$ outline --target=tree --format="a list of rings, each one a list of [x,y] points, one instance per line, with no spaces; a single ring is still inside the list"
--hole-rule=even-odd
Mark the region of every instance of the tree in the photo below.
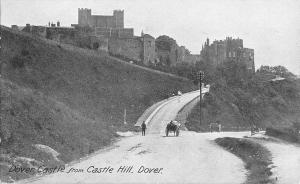
[[[176,41],[172,38],[165,35],[161,35],[163,36],[159,36],[155,41],[155,44],[157,48],[157,49],[162,50],[164,50],[171,51],[172,45],[176,45]]]
[[[228,84],[231,85],[241,85],[242,83],[250,78],[251,78],[252,74],[248,71],[246,64],[247,63],[235,61],[234,60],[230,60],[217,67],[217,76],[225,79]]]

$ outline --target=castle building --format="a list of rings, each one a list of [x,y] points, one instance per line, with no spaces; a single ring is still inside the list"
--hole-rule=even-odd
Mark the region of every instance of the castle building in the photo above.
[[[232,39],[232,37],[228,37],[224,40],[216,40],[211,44],[209,43],[209,39],[207,39],[202,49],[200,54],[202,59],[212,63],[215,67],[216,66],[220,65],[227,61],[233,61],[242,62],[246,63],[247,68],[252,71],[254,72],[255,70],[254,57],[254,49],[246,48],[243,47],[243,40],[238,38],[236,39]]]
[[[78,26],[81,27],[89,27],[93,29],[94,30],[96,35],[108,37],[118,37],[122,38],[127,37],[133,37],[134,33],[134,32],[133,28],[124,28],[124,10],[114,10],[112,16],[102,15],[92,15],[91,13],[91,9],[83,8],[79,8],[78,11]]]
[[[37,26],[28,24],[24,27],[20,27],[16,25],[12,25],[12,29],[17,31],[19,30],[33,34],[33,35],[56,41],[61,43],[70,44],[83,48],[93,49],[108,55],[116,57],[132,63],[141,64],[147,66],[161,64],[164,66],[175,66],[183,62],[187,63],[194,64],[201,59],[200,55],[193,55],[184,47],[179,47],[175,40],[165,35],[161,36],[156,39],[150,35],[142,32],[140,36],[135,36],[133,28],[124,28],[124,10],[114,10],[112,16],[100,15],[92,15],[91,9],[79,8],[78,11],[78,24],[71,24],[71,27],[63,27],[58,20],[57,24],[50,22],[45,26]]]

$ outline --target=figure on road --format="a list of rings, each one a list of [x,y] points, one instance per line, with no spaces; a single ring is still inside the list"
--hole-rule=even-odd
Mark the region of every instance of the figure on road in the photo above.
[[[182,94],[181,90],[180,92],[179,90],[177,94],[178,94],[177,98],[179,104],[180,102],[180,97]]]
[[[222,127],[221,123],[218,123],[218,129],[220,133],[222,131]]]
[[[142,136],[145,136],[146,126],[145,121],[143,121],[142,125],[141,123],[142,132]]]

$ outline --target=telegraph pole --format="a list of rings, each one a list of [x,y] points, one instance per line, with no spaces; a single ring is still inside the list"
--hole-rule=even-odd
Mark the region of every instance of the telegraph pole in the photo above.
[[[197,75],[199,82],[200,97],[199,108],[200,114],[199,123],[201,127],[201,122],[202,118],[201,109],[202,95],[202,82],[204,75],[205,74],[201,71],[198,71]]]
[[[127,124],[126,119],[127,114],[126,109],[125,107],[124,112],[124,125],[126,125]]]

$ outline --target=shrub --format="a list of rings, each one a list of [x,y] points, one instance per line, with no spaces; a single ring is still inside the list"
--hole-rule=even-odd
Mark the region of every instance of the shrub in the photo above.
[[[267,135],[275,137],[282,139],[286,141],[293,142],[300,142],[300,138],[299,137],[293,128],[285,127],[275,127],[277,128],[272,127],[268,127],[266,130],[266,135]]]
[[[24,48],[21,52],[21,55],[24,56],[28,56],[29,55],[29,51],[25,49]]]
[[[21,68],[25,66],[25,58],[23,58],[19,56],[14,56],[10,61],[13,67],[16,68]]]

